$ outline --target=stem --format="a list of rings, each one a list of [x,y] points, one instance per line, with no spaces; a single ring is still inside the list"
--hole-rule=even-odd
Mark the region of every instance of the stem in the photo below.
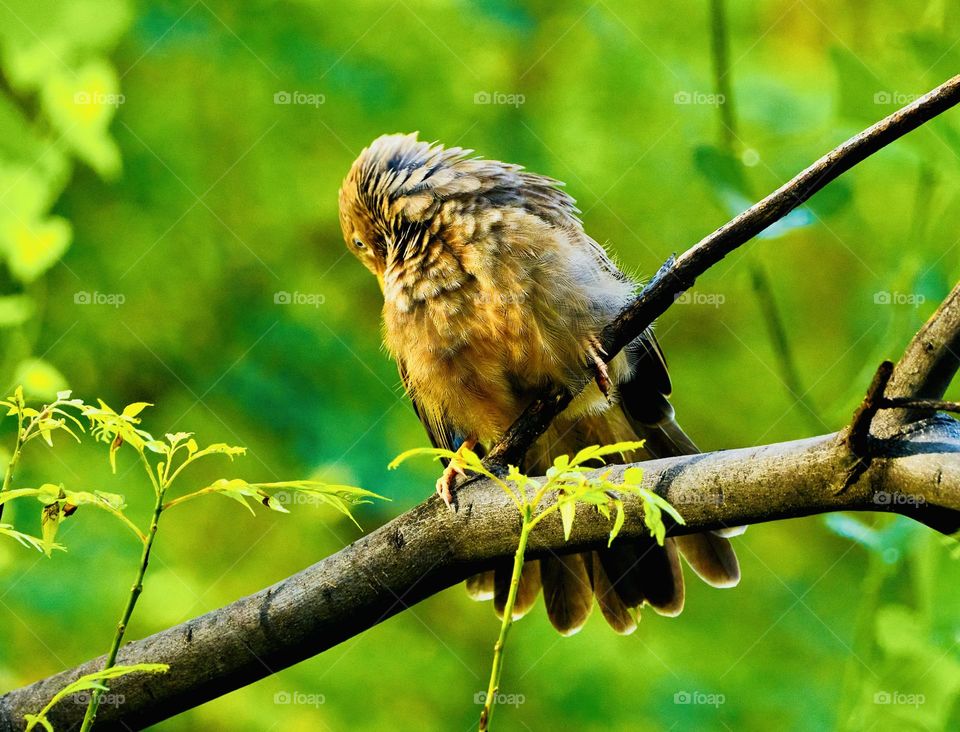
[[[524,562],[524,556],[528,538],[533,527],[532,516],[532,507],[529,503],[524,505],[522,526],[517,550],[515,554],[510,587],[504,609],[499,636],[494,647],[494,656],[489,683],[483,709],[480,717],[479,730],[483,732],[488,729],[499,685],[503,662],[503,651],[507,635],[513,622],[513,612]]]
[[[715,88],[722,101],[718,101],[717,107],[719,114],[721,143],[728,150],[733,150],[736,134],[736,118],[729,74],[727,32],[725,0],[711,0],[711,46]]]
[[[149,561],[151,551],[157,532],[159,519],[163,509],[163,490],[158,490],[156,497],[150,528],[144,543],[136,581],[132,587],[125,607],[120,619],[103,669],[108,669],[114,666],[130,619],[143,589],[143,582]],[[91,697],[83,721],[80,732],[88,732],[93,727],[102,696],[103,691],[96,691]],[[104,680],[105,687],[108,682]]]
[[[10,488],[14,471],[18,461],[24,443],[23,420],[22,414],[18,413],[18,423],[16,444],[8,464],[4,477],[2,487],[0,487],[0,493],[5,492]],[[0,518],[2,518],[4,506],[6,504],[0,504]]]
[[[803,419],[815,430],[819,430],[823,424],[802,383],[783,320],[768,276],[759,262],[749,261],[749,268],[754,291],[764,317],[773,349],[778,361],[782,380],[787,390],[804,408]],[[720,147],[733,158],[738,139],[736,114],[732,96],[726,15],[726,0],[711,0],[711,45],[715,92],[723,100],[717,104],[720,130]]]

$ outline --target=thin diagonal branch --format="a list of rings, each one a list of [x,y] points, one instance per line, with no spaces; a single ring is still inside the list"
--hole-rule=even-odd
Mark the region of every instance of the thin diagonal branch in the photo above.
[[[960,74],[835,148],[775,191],[709,235],[675,259],[669,260],[630,305],[626,307],[606,329],[602,337],[609,362],[622,348],[637,337],[671,306],[679,295],[694,285],[696,279],[727,255],[802,204],[823,187],[872,154],[960,102]],[[494,465],[518,464],[533,442],[543,434],[554,418],[566,408],[573,396],[563,386],[546,389],[523,413],[488,454],[488,462]],[[945,346],[955,354],[960,352],[955,338]],[[942,377],[931,375],[932,381],[939,382]]]

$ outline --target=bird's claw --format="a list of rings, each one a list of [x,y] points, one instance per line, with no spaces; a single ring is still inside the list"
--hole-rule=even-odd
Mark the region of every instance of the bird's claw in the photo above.
[[[602,356],[606,356],[606,352],[601,343],[596,337],[591,337],[588,342],[587,349],[588,363],[593,368],[595,376],[595,380],[602,394],[609,400],[611,383],[610,377],[607,365]]]
[[[436,482],[436,491],[448,507],[452,507],[454,500],[453,489],[455,488],[457,477],[460,476],[465,477],[466,473],[460,466],[452,461],[445,469],[443,473]]]

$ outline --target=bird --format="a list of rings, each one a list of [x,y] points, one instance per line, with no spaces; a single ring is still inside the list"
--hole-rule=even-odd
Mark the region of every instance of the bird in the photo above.
[[[558,180],[531,172],[519,165],[478,157],[472,150],[419,140],[419,133],[382,135],[362,150],[350,168],[339,190],[339,219],[346,246],[375,277],[383,294],[382,327],[385,348],[396,362],[402,382],[432,445],[454,451],[470,448],[482,456],[547,385],[563,385],[577,395],[528,452],[521,467],[528,475],[543,475],[556,455],[574,453],[585,446],[644,440],[644,446],[623,455],[628,462],[697,452],[697,447],[677,423],[670,400],[671,382],[664,355],[651,328],[645,331],[607,363],[600,338],[603,329],[636,294],[640,283],[619,268],[605,247],[587,235],[575,201]],[[626,635],[635,631],[644,605],[661,615],[676,616],[684,606],[682,555],[695,574],[714,587],[734,587],[740,580],[739,562],[729,539],[739,529],[667,537],[662,545],[653,540],[616,540],[608,549],[550,555],[524,564],[512,617],[523,617],[534,605],[542,589],[547,616],[559,633],[571,636],[583,627],[596,604],[613,631]],[[493,601],[495,612],[502,618],[510,583],[511,561],[467,580],[470,597]],[[437,493],[450,505],[460,469],[450,461],[436,484]]]

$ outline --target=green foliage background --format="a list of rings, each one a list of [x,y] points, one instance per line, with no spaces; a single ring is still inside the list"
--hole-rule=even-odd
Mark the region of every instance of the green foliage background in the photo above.
[[[193,430],[202,439],[249,446],[243,474],[253,481],[308,476],[365,486],[396,501],[361,508],[359,522],[371,529],[430,494],[434,475],[428,465],[387,473],[390,457],[426,441],[380,345],[377,284],[344,250],[337,222],[337,185],[360,149],[381,132],[413,131],[566,180],[591,232],[633,272],[647,274],[837,143],[960,70],[960,13],[944,0],[918,4],[766,0],[730,8],[730,72],[737,127],[731,149],[720,132],[711,61],[709,4],[518,2],[193,2],[9,0],[0,4],[0,340],[0,380],[44,397],[66,384],[87,400],[156,402],[144,425],[154,432]],[[561,640],[537,611],[513,630],[502,688],[525,703],[498,711],[498,726],[511,729],[768,729],[772,718],[782,729],[957,729],[959,569],[942,540],[904,521],[865,516],[806,519],[752,528],[738,543],[744,580],[734,591],[711,591],[691,580],[686,612],[673,621],[647,613],[634,637],[617,638],[596,617],[579,636]],[[880,359],[896,355],[959,275],[960,112],[953,112],[877,155],[818,196],[807,213],[730,257],[697,285],[704,297],[674,306],[658,327],[674,373],[677,415],[704,449],[760,444],[839,428],[852,411]],[[475,722],[497,625],[491,611],[455,588],[318,657],[159,725],[163,729],[466,729]],[[18,686],[104,651],[134,571],[137,548],[107,516],[77,515],[60,530],[69,552],[47,560],[8,541],[0,544],[0,689]],[[335,551],[358,536],[354,526],[327,509],[252,516],[228,501],[209,500],[167,516],[131,637],[143,636],[253,592]],[[100,450],[68,447],[28,453],[16,483],[125,492],[133,515],[147,510],[150,492],[128,454],[113,478]],[[808,403],[786,389],[751,276],[761,262],[782,314]],[[35,513],[15,505],[5,518],[34,531]],[[301,293],[320,305],[277,304],[276,293]],[[684,694],[723,695],[718,705],[686,703]]]

